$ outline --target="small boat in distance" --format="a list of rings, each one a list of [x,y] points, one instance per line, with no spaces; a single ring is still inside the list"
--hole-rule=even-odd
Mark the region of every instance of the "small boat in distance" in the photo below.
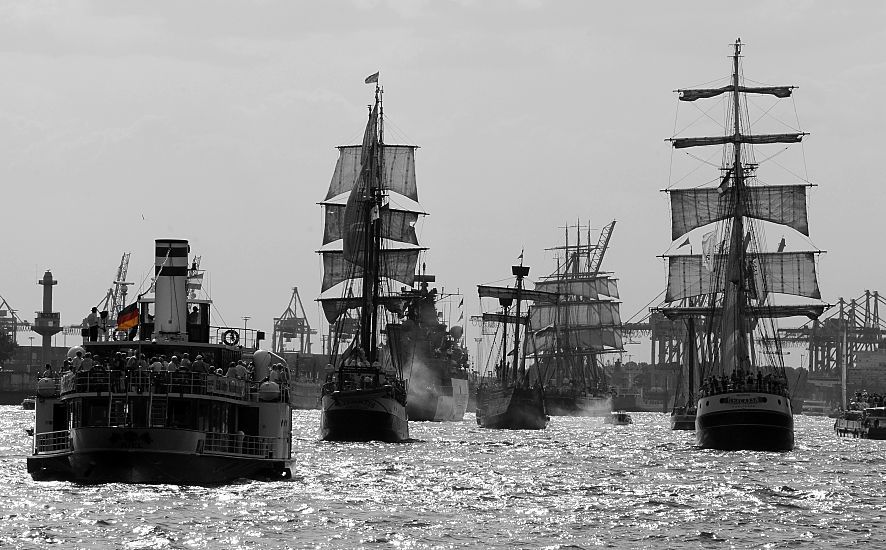
[[[154,297],[139,296],[138,302],[124,309],[117,321],[117,332],[133,339],[90,341],[69,350],[69,357],[85,356],[79,370],[39,380],[32,454],[27,459],[27,470],[35,480],[70,480],[86,483],[139,483],[220,484],[240,478],[283,479],[291,477],[291,413],[284,376],[279,376],[283,359],[254,346],[262,336],[256,332],[210,325],[210,299],[188,299],[186,286],[189,246],[185,239],[157,239],[156,245]],[[246,366],[238,362],[251,356],[255,366],[255,378],[249,379]],[[228,368],[228,376],[219,375],[214,367]]]
[[[624,411],[612,411],[609,416],[604,418],[604,423],[611,425],[622,426],[629,425],[633,423],[632,417],[628,413]]]
[[[525,363],[529,340],[525,338],[521,349],[521,326],[525,326],[529,334],[529,315],[523,314],[522,305],[523,300],[554,303],[559,299],[556,293],[523,289],[523,282],[530,269],[524,265],[520,264],[511,267],[516,280],[515,288],[479,285],[478,290],[480,298],[497,298],[502,308],[501,313],[483,313],[483,323],[498,323],[501,328],[501,347],[500,362],[495,368],[495,377],[479,386],[477,392],[476,422],[482,427],[496,429],[545,429],[548,422],[544,399],[544,390],[537,355],[534,368],[527,369]],[[508,325],[513,325],[513,349],[508,347]],[[509,351],[513,358],[509,365]],[[534,371],[535,380],[530,380]],[[516,313],[510,313],[513,306]]]
[[[326,212],[322,254],[324,275],[320,291],[328,294],[319,299],[331,328],[331,369],[321,390],[320,437],[326,441],[368,441],[403,442],[409,438],[407,415],[407,386],[395,339],[388,337],[398,330],[403,300],[399,293],[402,284],[412,286],[419,254],[422,248],[413,243],[415,220],[420,212],[399,210],[391,201],[391,193],[402,195],[404,200],[416,200],[413,146],[389,146],[384,143],[382,93],[376,73],[366,81],[376,83],[375,98],[364,133],[362,145],[342,147],[326,199],[322,204]],[[350,345],[339,355],[339,345],[350,337]],[[349,310],[356,310],[356,319],[350,315]]]

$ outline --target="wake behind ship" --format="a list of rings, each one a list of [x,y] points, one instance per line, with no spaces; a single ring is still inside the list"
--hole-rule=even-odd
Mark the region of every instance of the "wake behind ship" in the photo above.
[[[27,459],[28,472],[37,480],[63,479],[89,483],[111,482],[142,483],[216,484],[244,477],[282,479],[291,476],[291,409],[283,382],[255,382],[242,377],[218,375],[209,365],[227,368],[245,357],[239,329],[210,326],[210,300],[187,300],[188,241],[162,238],[156,241],[155,297],[141,299],[121,312],[117,326],[121,340],[93,341],[72,349],[71,357],[83,358],[80,369],[55,379],[42,379],[38,387],[33,453]],[[258,349],[253,354],[257,380],[271,376],[271,367],[277,372],[283,359]],[[170,370],[154,368],[148,360],[160,365],[163,357],[169,358]]]
[[[724,149],[719,188],[668,189],[671,205],[672,241],[682,241],[693,230],[713,223],[717,226],[701,238],[701,254],[668,254],[667,305],[657,309],[666,316],[706,328],[700,335],[691,330],[691,358],[699,353],[701,378],[697,390],[696,440],[699,447],[726,450],[788,451],[794,447],[794,425],[781,345],[774,318],[804,315],[814,319],[823,313],[825,305],[780,305],[773,295],[792,295],[821,300],[815,269],[815,251],[786,252],[784,238],[775,252],[763,251],[766,242],[761,221],[784,225],[808,237],[806,194],[808,184],[788,185],[762,185],[757,180],[753,145],[800,142],[805,133],[750,134],[747,95],[790,97],[793,86],[748,86],[743,82],[739,65],[741,41],[735,41],[731,81],[722,88],[679,90],[681,102],[724,96],[729,98],[726,135],[707,137],[671,138],[674,149],[722,145]]]

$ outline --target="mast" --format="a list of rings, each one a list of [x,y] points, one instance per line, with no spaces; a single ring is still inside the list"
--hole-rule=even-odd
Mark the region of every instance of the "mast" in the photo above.
[[[529,268],[522,265],[523,261],[521,256],[521,261],[519,266],[512,266],[512,272],[516,277],[517,281],[515,298],[516,304],[516,317],[517,323],[515,324],[514,341],[513,377],[515,382],[517,381],[517,375],[518,371],[520,350],[519,351],[520,333],[519,325],[521,318],[521,296],[523,283],[523,279],[529,272]]]
[[[380,223],[376,223],[375,214],[380,203],[381,189],[378,166],[380,150],[378,135],[373,135],[370,144],[371,150],[368,171],[368,187],[365,191],[367,200],[363,202],[362,218],[364,230],[363,235],[364,258],[363,263],[363,312],[360,331],[361,343],[366,359],[371,363],[377,359],[377,313],[379,274]],[[380,86],[376,82],[375,99],[375,108],[381,108]],[[372,117],[372,109],[369,116]]]
[[[741,48],[741,43],[739,38],[734,44],[733,67],[733,114],[734,120],[733,145],[733,223],[730,241],[730,251],[727,263],[724,298],[723,334],[727,340],[721,350],[721,364],[724,369],[729,365],[729,370],[733,372],[739,369],[745,359],[743,309],[745,297],[744,281],[745,245],[744,239],[743,206],[744,176],[741,155],[741,146],[742,142],[740,116],[739,60]]]

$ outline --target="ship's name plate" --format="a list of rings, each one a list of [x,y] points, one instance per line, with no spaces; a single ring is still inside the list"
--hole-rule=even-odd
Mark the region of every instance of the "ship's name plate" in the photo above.
[[[764,397],[758,396],[732,396],[734,397],[721,398],[719,403],[723,404],[751,406],[764,403],[768,400]]]

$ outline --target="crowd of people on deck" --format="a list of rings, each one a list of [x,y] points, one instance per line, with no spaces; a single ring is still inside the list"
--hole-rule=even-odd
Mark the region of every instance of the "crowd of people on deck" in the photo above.
[[[59,373],[54,372],[49,363],[41,374],[41,378],[52,378],[69,373],[109,373],[118,377],[124,373],[130,374],[138,372],[153,373],[187,373],[208,374],[250,382],[259,383],[268,381],[277,383],[283,388],[288,388],[291,380],[289,367],[282,363],[272,364],[267,376],[259,381],[256,376],[256,368],[253,361],[238,360],[230,362],[226,370],[215,366],[198,354],[192,361],[188,352],[168,357],[162,354],[148,357],[143,353],[117,351],[104,357],[97,354],[77,350],[74,356],[65,359]]]
[[[872,407],[881,407],[886,406],[886,397],[878,393],[870,392],[866,390],[862,390],[860,391],[856,391],[854,397],[848,405],[848,410],[863,410]]]
[[[786,394],[786,386],[783,380],[776,379],[770,374],[763,375],[758,369],[755,374],[749,371],[737,370],[730,375],[712,376],[705,379],[701,386],[702,394],[710,395],[715,394],[737,392],[762,392],[782,394]]]

